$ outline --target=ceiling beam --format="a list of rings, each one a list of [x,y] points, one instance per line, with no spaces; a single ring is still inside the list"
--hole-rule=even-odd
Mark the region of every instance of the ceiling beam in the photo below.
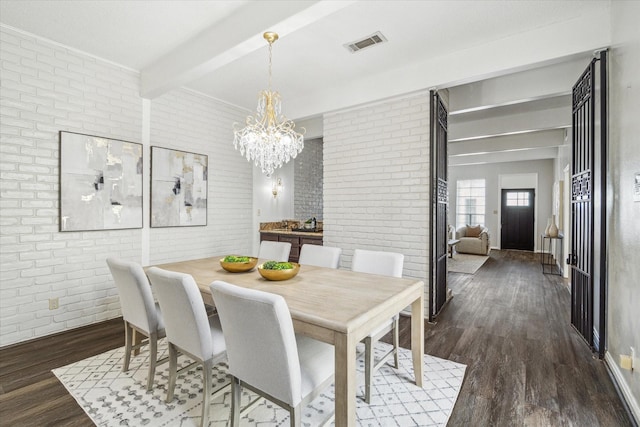
[[[517,104],[521,102],[547,98],[571,93],[571,89],[586,67],[591,59],[591,53],[582,53],[572,60],[539,68],[519,72],[507,75],[449,88],[450,106],[449,114],[453,115],[500,106]]]
[[[508,162],[525,161],[530,161],[544,159],[556,159],[558,155],[558,148],[552,147],[545,148],[528,148],[520,150],[507,151],[491,153],[486,153],[474,155],[449,157],[449,167],[469,166],[470,165]]]
[[[481,139],[470,140],[459,142],[450,142],[447,148],[449,157],[461,156],[465,156],[526,149],[554,147],[558,147],[566,144],[565,129],[555,129],[553,130],[545,130],[523,134],[519,134]]]
[[[141,72],[141,97],[146,98],[154,98],[172,89],[180,87],[209,73],[249,53],[266,46],[266,42],[261,35],[266,31],[275,31],[282,37],[313,23],[353,3],[353,1],[317,1],[273,2],[250,2],[217,25],[205,31],[164,56]]]
[[[460,116],[456,116],[456,120],[452,119],[449,125],[449,142],[461,141],[475,139],[481,139],[501,135],[508,135],[550,129],[570,127],[572,118],[570,105],[562,105],[545,109],[530,111],[519,111],[514,113],[496,114],[476,118],[468,120],[457,120]]]

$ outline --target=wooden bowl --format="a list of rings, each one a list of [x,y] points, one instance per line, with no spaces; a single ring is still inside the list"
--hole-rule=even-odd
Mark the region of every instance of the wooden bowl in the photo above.
[[[263,268],[263,264],[258,266],[258,270],[261,276],[266,279],[272,281],[282,281],[290,279],[296,276],[300,269],[300,264],[291,262],[293,268],[284,270],[268,270]]]
[[[258,258],[253,257],[249,257],[249,262],[225,262],[224,258],[220,259],[220,264],[224,270],[234,273],[245,272],[251,271],[257,264]]]

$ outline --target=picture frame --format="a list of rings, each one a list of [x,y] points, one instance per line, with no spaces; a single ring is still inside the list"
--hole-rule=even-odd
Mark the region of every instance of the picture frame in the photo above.
[[[143,145],[138,143],[99,136],[63,131],[59,131],[59,138],[59,231],[65,232],[143,228]]]
[[[169,227],[207,226],[208,182],[208,155],[160,147],[151,146],[151,195],[150,224],[152,228]]]

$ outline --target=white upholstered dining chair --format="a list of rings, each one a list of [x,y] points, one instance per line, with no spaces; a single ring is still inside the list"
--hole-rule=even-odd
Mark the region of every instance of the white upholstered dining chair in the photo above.
[[[260,243],[258,258],[266,260],[271,260],[275,261],[284,262],[288,261],[291,249],[291,243],[287,242],[283,242],[267,241],[265,240]]]
[[[365,349],[365,402],[370,404],[371,396],[371,388],[374,373],[385,363],[387,359],[393,355],[395,368],[398,369],[399,326],[398,322],[399,316],[395,315],[392,319],[377,328],[364,339]],[[352,271],[396,277],[402,277],[404,255],[400,253],[355,249],[352,260]],[[374,359],[374,344],[390,331],[393,331],[393,346],[391,350],[376,362]]]
[[[178,372],[177,367],[177,358],[179,353],[183,353],[203,365],[203,401],[201,426],[209,426],[209,409],[212,397],[230,385],[227,383],[212,392],[213,379],[212,370],[214,365],[226,358],[226,347],[218,316],[208,316],[199,288],[191,275],[163,270],[156,267],[148,269],[147,274],[156,294],[164,315],[166,332],[169,348],[169,381],[166,400],[168,404],[173,399],[175,386]]]
[[[229,372],[233,377],[232,383],[231,426],[239,426],[241,388],[244,387],[288,410],[290,414],[290,426],[301,426],[301,410],[332,382],[334,375],[334,346],[310,338],[295,334],[289,309],[283,297],[275,294],[244,288],[220,281],[215,281],[210,285],[213,298],[219,313],[227,345]]]
[[[125,356],[122,370],[128,372],[132,351],[137,350],[144,345],[149,345],[149,366],[147,382],[147,391],[152,389],[157,364],[167,361],[167,359],[157,360],[157,345],[158,339],[165,337],[165,328],[162,314],[158,305],[154,300],[148,280],[142,267],[138,263],[112,258],[106,260],[117,288],[120,300],[125,329]],[[132,345],[134,331],[145,336],[147,339],[142,341],[138,344]]]
[[[336,269],[338,268],[342,251],[341,248],[309,244],[304,244],[301,249],[299,259],[299,263],[303,265],[310,265],[322,267],[326,267]]]

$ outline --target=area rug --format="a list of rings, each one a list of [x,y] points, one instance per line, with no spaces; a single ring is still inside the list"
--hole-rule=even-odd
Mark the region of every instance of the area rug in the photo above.
[[[121,372],[124,350],[120,348],[53,370],[53,372],[97,426],[199,426],[201,416],[202,394],[201,368],[192,368],[178,376],[174,401],[165,404],[168,362],[157,367],[154,390],[146,393],[146,382],[148,353],[145,349],[137,356],[132,358],[129,372]],[[358,426],[445,426],[450,415],[463,381],[466,365],[426,355],[424,359],[424,388],[414,385],[411,351],[400,348],[398,371],[389,365],[381,368],[375,375],[370,406],[358,397],[356,414]],[[263,399],[241,420],[241,426],[289,426],[289,413],[270,402]],[[334,391],[332,385],[303,410],[303,426],[319,426],[334,410]],[[229,417],[230,405],[230,388],[213,399],[210,409],[210,426],[225,426]],[[214,368],[214,387],[229,382],[226,363],[221,363]],[[364,380],[363,373],[364,367],[361,355],[358,360],[358,395],[362,397]],[[164,338],[159,344],[159,352],[162,358],[168,353]],[[376,353],[384,354],[389,348],[388,344],[380,343],[376,347]],[[243,392],[243,407],[256,396]],[[187,366],[190,362],[187,358],[179,357],[180,366]]]
[[[470,274],[474,274],[489,258],[489,256],[476,255],[470,254],[454,253],[453,258],[447,258],[447,270],[450,272],[454,272]]]

